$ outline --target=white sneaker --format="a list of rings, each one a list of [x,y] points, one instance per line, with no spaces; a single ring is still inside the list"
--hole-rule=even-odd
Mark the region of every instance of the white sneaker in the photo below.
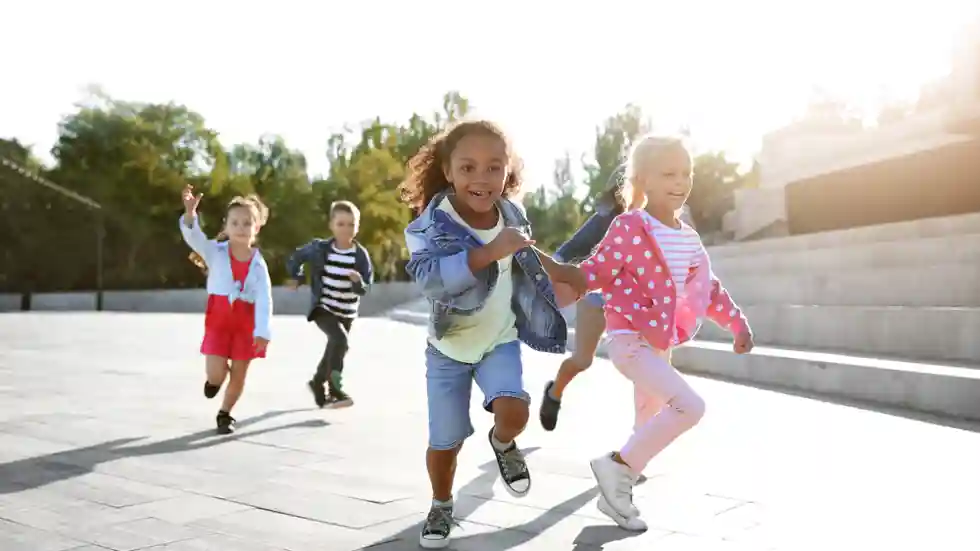
[[[638,517],[626,517],[619,514],[612,508],[604,497],[600,495],[597,501],[597,509],[601,512],[609,517],[618,525],[622,528],[629,531],[641,532],[645,531],[649,528],[646,523]]]
[[[611,453],[592,460],[590,464],[598,485],[601,494],[605,499],[609,506],[621,516],[628,518],[639,517],[639,512],[632,502],[632,491],[635,479],[628,467],[613,460]]]

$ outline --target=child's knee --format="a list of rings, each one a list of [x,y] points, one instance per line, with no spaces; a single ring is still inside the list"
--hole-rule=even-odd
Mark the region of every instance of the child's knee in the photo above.
[[[496,426],[501,429],[522,430],[527,424],[529,417],[529,405],[527,401],[521,397],[505,396],[501,396],[496,398],[490,403],[490,407],[494,415]]]
[[[706,406],[703,398],[693,390],[688,393],[676,397],[671,401],[671,405],[681,414],[688,425],[692,427],[698,424],[704,415]]]

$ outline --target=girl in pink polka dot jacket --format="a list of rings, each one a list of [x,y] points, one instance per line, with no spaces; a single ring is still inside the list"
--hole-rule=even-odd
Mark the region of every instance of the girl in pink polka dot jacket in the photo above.
[[[735,353],[748,353],[754,344],[747,320],[711,271],[708,256],[695,229],[676,218],[692,190],[692,160],[681,139],[645,135],[634,144],[628,160],[627,175],[633,193],[645,195],[645,208],[625,212],[615,219],[593,255],[581,265],[581,274],[590,289],[602,289],[608,339],[607,352],[615,367],[634,384],[635,422],[632,436],[621,449],[593,460],[591,465],[601,493],[598,508],[624,528],[638,530],[647,528],[632,501],[632,489],[647,464],[675,439],[698,423],[704,412],[704,401],[670,364],[670,349],[690,340],[698,330],[702,318],[707,317],[733,333]],[[644,197],[636,196],[633,204],[643,204]]]

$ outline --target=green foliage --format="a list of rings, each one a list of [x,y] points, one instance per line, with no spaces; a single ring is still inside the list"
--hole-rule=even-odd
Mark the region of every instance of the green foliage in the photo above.
[[[332,201],[351,200],[362,212],[359,239],[372,255],[379,279],[404,278],[405,246],[402,232],[413,214],[399,202],[397,186],[404,179],[406,163],[419,148],[448,124],[467,115],[470,103],[456,91],[445,95],[441,112],[425,115],[414,114],[401,124],[376,119],[328,138],[324,154],[329,162],[328,174],[311,180],[305,157],[277,136],[262,136],[254,143],[223,145],[201,115],[180,104],[149,104],[118,101],[97,92],[92,99],[60,122],[58,139],[51,151],[57,163],[47,171],[17,140],[0,140],[0,155],[73,191],[92,198],[103,206],[106,234],[104,251],[106,288],[170,288],[203,285],[203,275],[187,259],[189,251],[176,230],[181,188],[190,183],[205,194],[200,211],[206,232],[214,236],[221,228],[226,204],[236,195],[258,194],[270,209],[270,217],[259,239],[275,282],[283,280],[285,260],[293,250],[315,236],[328,236],[328,213]],[[18,172],[0,169],[0,230],[15,238],[4,240],[0,254],[0,291],[39,291],[89,289],[95,287],[96,212],[66,196],[36,184]],[[640,108],[630,105],[597,127],[593,151],[576,167],[568,154],[555,162],[552,184],[526,193],[524,204],[540,247],[552,252],[574,232],[593,211],[595,200],[624,159],[631,142],[651,127]],[[746,178],[719,152],[697,157],[695,190],[690,204],[700,230],[715,231],[728,208],[735,188],[757,180],[757,169]]]

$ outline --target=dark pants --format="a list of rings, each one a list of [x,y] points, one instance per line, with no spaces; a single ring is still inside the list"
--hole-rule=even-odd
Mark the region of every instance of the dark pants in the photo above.
[[[317,309],[312,316],[313,320],[321,331],[327,336],[327,343],[322,358],[319,363],[313,381],[317,385],[328,384],[332,392],[342,391],[342,374],[344,367],[344,359],[349,348],[348,340],[353,318],[340,317],[321,309]]]

